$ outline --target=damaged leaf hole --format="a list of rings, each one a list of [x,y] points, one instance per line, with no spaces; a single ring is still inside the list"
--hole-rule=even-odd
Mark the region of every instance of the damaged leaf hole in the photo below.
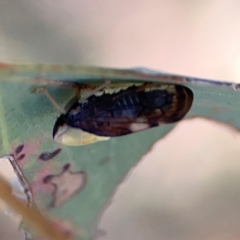
[[[76,194],[82,191],[86,184],[87,179],[87,175],[84,171],[72,172],[71,169],[71,164],[68,163],[63,166],[61,173],[57,174],[53,174],[45,176],[42,181],[46,184],[51,184],[53,187],[52,198],[51,202],[50,207],[58,207],[60,206],[70,199]]]
[[[15,154],[12,154],[1,157],[0,156],[0,161],[2,161],[6,162],[11,165],[12,170],[14,175],[9,179],[9,186],[12,191],[11,190],[12,196],[12,198],[20,200],[21,202],[29,208],[31,208],[33,200],[31,189],[29,185],[22,172],[13,156]],[[11,218],[14,217],[15,221],[17,216],[18,220],[19,219],[17,224],[18,226],[18,230],[25,236],[24,240],[31,240],[32,238],[31,234],[28,231],[25,227],[23,215],[22,217],[19,212],[15,212],[15,211],[7,207],[3,212]],[[23,148],[23,147],[18,151],[21,152]],[[1,236],[0,239],[4,239]],[[6,167],[9,168],[9,166]]]
[[[47,161],[55,157],[61,152],[61,148],[59,148],[51,152],[44,152],[40,154],[38,158],[39,158],[39,160]]]

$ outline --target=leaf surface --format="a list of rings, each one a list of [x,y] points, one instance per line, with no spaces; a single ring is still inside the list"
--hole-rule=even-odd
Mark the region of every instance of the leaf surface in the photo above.
[[[0,64],[0,152],[1,156],[12,154],[20,167],[32,191],[34,202],[39,209],[73,233],[77,235],[77,239],[89,239],[97,235],[97,226],[98,220],[118,186],[129,172],[150,149],[155,142],[163,137],[174,128],[177,124],[166,124],[159,127],[121,137],[112,138],[108,141],[104,141],[89,145],[77,147],[64,146],[57,143],[52,139],[53,126],[59,114],[43,94],[34,94],[30,91],[32,87],[45,85],[51,94],[62,107],[73,95],[73,89],[56,86],[59,80],[69,81],[93,85],[94,82],[102,83],[104,78],[110,78],[113,84],[140,81],[154,81],[168,83],[184,84],[192,90],[194,95],[194,101],[192,107],[185,118],[202,117],[227,124],[238,129],[240,125],[239,121],[240,115],[238,108],[240,101],[238,85],[233,83],[222,82],[172,75],[146,69],[132,69],[128,70],[103,68],[50,65],[34,65]],[[48,80],[53,80],[55,84],[50,85]]]

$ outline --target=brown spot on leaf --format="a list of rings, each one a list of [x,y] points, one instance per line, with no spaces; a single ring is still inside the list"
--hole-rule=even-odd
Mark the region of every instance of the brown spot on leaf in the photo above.
[[[23,150],[24,146],[23,144],[19,145],[15,150],[15,154],[18,154]]]
[[[20,156],[15,159],[18,161],[19,161],[23,159],[24,159],[25,155],[26,154],[21,154]]]
[[[74,172],[70,171],[71,164],[67,164],[65,165],[64,165],[61,173],[60,174],[52,175],[48,175],[43,178],[43,182],[46,184],[51,184],[54,188],[52,196],[53,197],[51,205],[51,207],[58,207],[64,203],[77,193],[79,192],[85,187],[87,175],[84,171]]]
[[[65,164],[63,167],[63,171],[68,171],[66,170],[70,169],[70,164],[68,163],[69,164]]]
[[[54,178],[54,175],[53,175],[46,175],[48,176],[44,177],[42,181],[44,182],[42,183],[46,183],[45,184],[50,182],[53,176]]]
[[[45,152],[39,155],[39,159],[45,161],[47,161],[53,158],[61,152],[61,148],[59,148],[57,149],[52,152]]]

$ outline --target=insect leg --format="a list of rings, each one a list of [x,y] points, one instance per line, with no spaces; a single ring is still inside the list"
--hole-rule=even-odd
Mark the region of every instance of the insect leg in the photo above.
[[[98,87],[94,89],[88,94],[83,98],[79,100],[79,103],[83,103],[84,101],[96,93],[102,90],[107,87],[110,83],[111,82],[110,79],[105,79],[104,83]]]
[[[71,107],[72,106],[77,102],[83,103],[85,100],[97,92],[105,88],[109,83],[110,85],[110,80],[105,80],[104,84],[100,85],[100,86],[92,90],[91,90],[89,94],[83,98],[81,98],[81,90],[83,89],[87,89],[86,86],[88,85],[78,84],[76,83],[71,86],[75,89],[74,90],[75,94],[73,98],[69,100],[69,102],[65,105],[64,109],[66,113]]]
[[[81,84],[79,85],[75,83],[72,83],[66,86],[69,87],[74,88],[75,93],[75,97],[72,98],[67,104],[64,109],[62,108],[50,94],[46,88],[42,87],[37,87],[32,89],[31,92],[33,93],[37,93],[41,92],[45,94],[45,95],[48,99],[54,106],[59,111],[62,113],[66,113],[71,106],[76,102],[78,101],[82,103],[83,102],[88,98],[93,95],[97,92],[100,91],[105,88],[110,84],[110,80],[108,79],[106,79],[104,83],[98,87],[92,90],[88,95],[81,99],[80,100],[82,87],[86,86]]]
[[[46,88],[42,87],[36,87],[38,88],[34,88],[30,91],[33,93],[37,93],[41,92],[45,94],[45,95],[48,99],[54,106],[59,111],[62,113],[65,113],[66,112],[56,101],[50,94]]]
[[[80,99],[81,97],[81,95],[82,85],[78,84],[74,84],[73,86],[74,90],[74,94],[77,99]]]

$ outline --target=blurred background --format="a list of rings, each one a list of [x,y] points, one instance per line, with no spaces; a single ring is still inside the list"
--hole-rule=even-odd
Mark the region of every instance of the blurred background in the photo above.
[[[240,82],[240,0],[214,0],[210,1],[186,0],[131,0],[100,1],[94,0],[44,0],[40,1],[20,0],[0,0],[0,62],[54,63],[101,66],[123,68],[142,66],[184,75]],[[206,120],[198,119],[181,123],[164,139],[159,141],[132,172],[117,191],[111,204],[103,216],[99,226],[102,230],[101,240],[118,240],[122,239],[155,240],[159,239],[168,240],[182,239],[233,240],[240,238],[240,209],[239,205],[240,195],[240,165],[239,161],[240,151],[240,136],[237,131]],[[0,225],[0,237],[5,240],[16,239],[17,229],[4,215]]]

